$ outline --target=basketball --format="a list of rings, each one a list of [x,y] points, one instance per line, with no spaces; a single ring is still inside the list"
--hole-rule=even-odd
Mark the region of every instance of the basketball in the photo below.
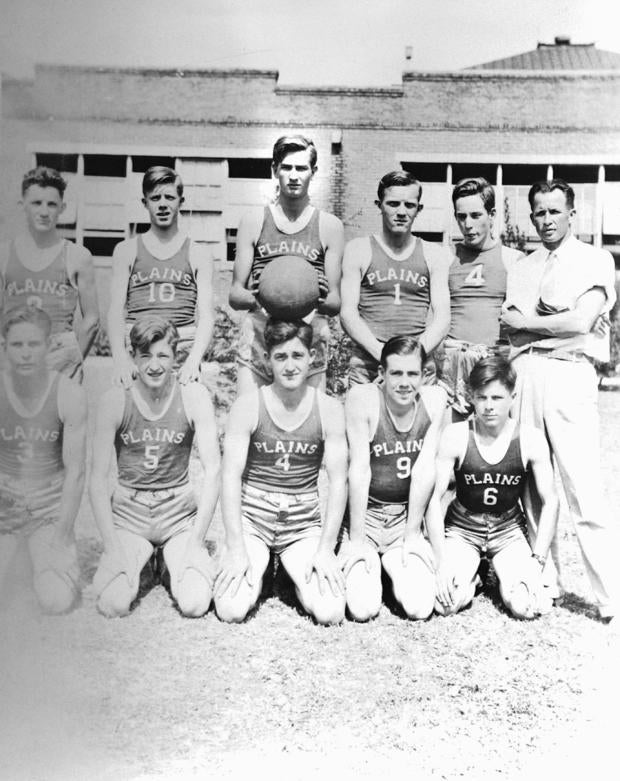
[[[295,320],[303,317],[311,312],[317,305],[319,294],[318,275],[313,266],[302,257],[290,255],[278,257],[269,262],[265,267],[260,276],[258,289],[258,301],[272,317],[282,320]]]

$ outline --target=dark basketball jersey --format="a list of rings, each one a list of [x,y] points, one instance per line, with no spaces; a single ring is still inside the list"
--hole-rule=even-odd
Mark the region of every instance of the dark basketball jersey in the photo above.
[[[473,419],[469,423],[469,431],[467,449],[460,467],[455,469],[456,497],[463,506],[472,512],[479,513],[502,514],[514,508],[518,503],[525,487],[525,477],[527,472],[523,465],[520,443],[520,427],[516,425],[511,441],[503,458],[496,464],[489,464],[480,453],[474,437]]]
[[[4,312],[16,306],[25,304],[34,306],[45,311],[52,321],[52,334],[73,330],[74,315],[78,300],[78,291],[72,284],[66,269],[68,241],[62,240],[59,252],[50,265],[40,271],[31,271],[22,264],[17,253],[14,242],[10,243],[9,256],[4,275]]]
[[[387,254],[375,237],[369,237],[371,252],[371,261],[361,283],[358,311],[361,317],[378,340],[386,341],[393,336],[401,334],[418,336],[425,330],[430,303],[430,273],[424,253],[424,243],[420,238],[415,238],[410,255],[402,260],[395,260]]]
[[[258,279],[262,271],[269,261],[277,257],[289,255],[304,257],[317,271],[324,272],[324,266],[325,250],[320,240],[319,223],[320,210],[315,209],[307,225],[298,232],[291,234],[281,231],[276,225],[270,208],[266,205],[264,213],[263,223],[258,241],[255,246],[252,268],[252,279]]]
[[[480,251],[469,248],[463,244],[458,244],[455,250],[455,258],[450,267],[449,274],[449,282],[451,313],[451,322],[448,337],[475,344],[494,345],[499,337],[501,308],[505,298],[507,273],[502,258],[502,245],[498,244],[491,248]]]
[[[127,322],[133,322],[144,314],[156,314],[171,321],[178,327],[194,324],[197,298],[197,283],[189,261],[190,238],[186,238],[177,252],[169,258],[161,260],[150,253],[144,244],[142,237],[138,235],[136,258],[129,277],[127,292]]]
[[[407,503],[409,495],[411,472],[421,450],[425,436],[432,421],[422,399],[418,399],[417,407],[411,427],[405,432],[397,429],[388,411],[384,394],[379,392],[380,408],[376,430],[370,444],[371,479],[369,489],[369,500],[378,503]]]
[[[15,408],[10,398],[7,374],[3,374],[0,384],[0,472],[17,480],[38,483],[62,474],[64,470],[62,447],[63,424],[58,413],[58,387],[60,375],[54,371],[50,378],[50,386],[38,409],[33,414],[21,414]]]
[[[313,389],[314,396],[310,412],[304,421],[292,431],[285,430],[275,423],[267,410],[262,388],[259,392],[258,424],[250,439],[247,461],[242,480],[257,488],[272,492],[295,493],[316,491],[319,471],[323,457],[324,445],[324,438],[319,409],[317,391]]]
[[[164,412],[156,419],[147,419],[136,406],[131,389],[125,390],[125,404],[123,418],[115,437],[119,482],[126,487],[145,490],[169,489],[188,483],[189,460],[195,431],[185,412],[180,386],[176,382],[170,401]]]

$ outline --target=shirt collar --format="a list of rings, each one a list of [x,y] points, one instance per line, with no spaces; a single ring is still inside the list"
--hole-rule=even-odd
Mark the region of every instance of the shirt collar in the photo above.
[[[557,258],[563,257],[566,253],[570,253],[572,250],[572,245],[577,241],[572,233],[557,249],[551,251],[547,251],[547,257],[553,252]]]

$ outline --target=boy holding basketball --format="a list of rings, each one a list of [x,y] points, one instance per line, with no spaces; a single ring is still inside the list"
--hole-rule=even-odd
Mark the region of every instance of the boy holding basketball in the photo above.
[[[515,396],[516,375],[510,364],[501,358],[493,356],[480,360],[470,372],[469,383],[475,415],[468,420],[450,424],[441,435],[436,467],[436,483],[427,514],[427,527],[437,566],[437,612],[446,615],[459,611],[471,602],[475,592],[478,567],[482,555],[493,561],[503,602],[515,618],[531,619],[551,609],[551,601],[545,594],[542,573],[557,524],[558,504],[548,446],[543,433],[535,428],[518,423],[509,415]],[[536,538],[528,541],[521,502],[529,473],[533,475],[542,503],[542,510]],[[453,473],[456,481],[456,497],[450,504],[444,518],[441,503]]]
[[[259,214],[247,214],[241,219],[237,237],[237,249],[229,300],[234,309],[250,311],[243,323],[239,352],[238,385],[239,393],[270,383],[273,377],[269,361],[265,358],[265,345],[263,333],[269,315],[259,305],[256,294],[261,272],[274,258],[293,255],[305,258],[316,270],[319,278],[320,296],[316,310],[305,319],[312,324],[314,350],[308,381],[316,387],[325,387],[329,330],[326,316],[338,314],[340,307],[339,289],[344,238],[344,228],[339,218],[311,206],[308,189],[317,169],[317,151],[312,141],[302,136],[283,136],[276,141],[273,150],[272,172],[278,183],[278,198]]]
[[[341,555],[346,582],[347,607],[354,620],[364,621],[378,615],[382,597],[381,568],[385,569],[391,580],[395,598],[410,619],[425,619],[432,613],[435,597],[434,565],[430,546],[422,534],[423,516],[433,488],[436,447],[446,402],[445,392],[437,387],[422,387],[424,349],[414,337],[396,336],[387,341],[382,349],[380,375],[383,380],[380,388],[375,383],[355,385],[348,393],[346,403],[346,420],[350,454],[349,477],[349,540],[343,544]]]
[[[94,267],[90,252],[85,248],[63,238],[58,232],[57,225],[65,208],[64,195],[67,184],[58,171],[40,166],[25,174],[22,183],[22,204],[26,221],[26,231],[11,242],[0,247],[0,288],[2,312],[6,312],[19,305],[31,305],[40,308],[50,316],[52,324],[47,358],[49,367],[82,381],[82,361],[88,353],[98,329],[99,315],[96,296]],[[79,322],[74,319],[78,309],[81,315]]]
[[[411,232],[414,220],[421,210],[422,184],[406,171],[392,171],[379,181],[376,204],[381,214],[382,226],[380,233],[351,240],[346,246],[343,261],[341,321],[344,329],[354,342],[350,365],[349,381],[351,385],[373,381],[377,378],[383,345],[390,337],[404,333],[418,338],[428,355],[433,352],[447,333],[450,321],[450,306],[448,286],[448,270],[451,258],[447,249],[415,237]],[[426,370],[432,372],[432,364]]]
[[[345,601],[343,576],[334,553],[346,501],[346,477],[347,451],[343,410],[340,404],[309,384],[308,377],[313,356],[312,327],[304,322],[269,321],[264,334],[273,382],[240,396],[231,409],[226,429],[222,488],[222,512],[226,535],[225,547],[215,585],[215,606],[220,619],[230,622],[241,622],[257,602],[271,550],[275,552],[294,583],[301,605],[319,624],[338,624],[344,617]],[[329,484],[325,513],[322,521],[317,488],[319,470],[324,462]]]
[[[220,459],[213,408],[206,388],[198,383],[179,384],[174,371],[179,333],[172,323],[152,314],[139,319],[131,329],[130,340],[137,376],[129,388],[113,387],[102,397],[97,415],[90,492],[94,515],[103,540],[104,550],[94,581],[100,612],[109,617],[126,616],[138,592],[140,572],[155,550],[161,547],[170,576],[170,589],[182,614],[196,618],[206,612],[211,601],[213,576],[211,561],[205,546],[205,536],[217,502]],[[190,453],[194,439],[205,473],[198,505],[189,479]],[[118,484],[110,498],[109,475],[114,455],[118,466]]]
[[[10,587],[11,567],[21,566],[19,551],[27,548],[34,576],[34,590],[42,607],[46,612],[58,614],[68,611],[76,601],[79,570],[73,529],[83,491],[86,454],[86,399],[82,386],[48,367],[47,359],[51,344],[52,322],[46,313],[34,306],[19,306],[6,313],[1,324],[6,368],[0,378],[0,594],[6,595]]]
[[[108,320],[108,332],[114,364],[114,382],[128,388],[138,372],[126,345],[128,332],[133,324],[143,315],[156,314],[172,322],[178,328],[180,337],[176,357],[181,384],[200,379],[200,365],[210,341],[214,323],[211,257],[204,246],[193,241],[179,229],[178,220],[183,200],[183,182],[174,170],[163,166],[155,166],[148,169],[142,179],[143,203],[149,215],[150,227],[146,233],[120,242],[114,249]]]

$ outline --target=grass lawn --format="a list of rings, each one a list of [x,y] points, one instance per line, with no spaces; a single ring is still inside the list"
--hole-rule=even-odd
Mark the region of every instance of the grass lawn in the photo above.
[[[244,625],[223,626],[211,611],[203,620],[183,620],[161,585],[145,591],[130,617],[108,621],[97,614],[89,584],[101,549],[86,502],[77,525],[84,590],[81,605],[69,615],[56,618],[38,616],[31,594],[20,599],[21,612],[3,613],[0,637],[2,777],[11,781],[59,779],[291,779],[482,779],[618,778],[615,748],[618,721],[617,652],[608,641],[611,629],[597,621],[573,532],[563,512],[560,534],[567,598],[550,615],[531,623],[514,621],[505,614],[492,590],[477,597],[472,607],[456,617],[409,623],[386,605],[375,622],[319,628],[297,611],[286,582],[276,576],[275,590]],[[603,467],[611,508],[619,507],[620,494],[620,393],[601,393]],[[93,400],[104,384],[105,367],[89,374],[88,389]],[[212,531],[214,542],[221,538],[221,521],[216,517]]]

